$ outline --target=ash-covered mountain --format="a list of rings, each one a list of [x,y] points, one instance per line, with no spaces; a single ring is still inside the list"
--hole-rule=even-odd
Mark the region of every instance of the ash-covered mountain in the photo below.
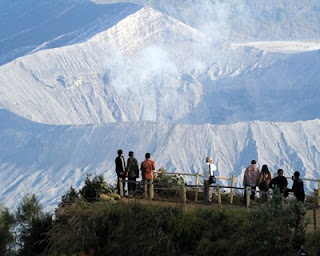
[[[157,165],[171,171],[195,173],[202,172],[202,165],[206,155],[212,155],[218,167],[217,176],[237,176],[237,185],[241,185],[243,170],[253,158],[261,165],[268,164],[273,173],[279,168],[284,168],[286,176],[291,176],[294,170],[299,170],[304,178],[318,178],[320,165],[319,120],[319,48],[319,10],[313,1],[271,1],[260,3],[249,1],[230,1],[223,3],[207,1],[200,7],[200,1],[139,1],[98,5],[86,0],[50,1],[26,1],[20,6],[17,1],[4,1],[0,3],[0,25],[6,28],[0,41],[0,164],[0,201],[14,208],[25,193],[36,193],[47,209],[53,209],[70,186],[80,187],[87,173],[102,174],[110,184],[115,181],[114,160],[117,149],[134,150],[140,162],[146,152],[150,152]],[[315,183],[306,183],[307,192],[315,188]]]
[[[235,44],[218,41],[168,16],[149,8],[145,7],[124,19],[111,28],[96,35],[83,43],[42,51],[20,58],[0,67],[0,106],[34,121],[51,124],[92,124],[127,121],[141,121],[146,120],[198,124],[204,123],[225,124],[243,121],[261,120],[268,121],[285,121],[308,120],[319,117],[320,102],[316,99],[319,94],[320,58],[319,44],[309,42],[311,49],[299,47],[300,42],[296,42],[297,50],[293,53],[286,52],[287,46],[283,41],[278,50],[268,51],[268,47],[263,50],[259,49],[261,45]]]
[[[163,167],[170,171],[203,174],[204,159],[208,155],[212,155],[218,167],[216,176],[229,177],[235,174],[237,178],[236,185],[241,187],[244,169],[252,159],[258,159],[259,163],[268,165],[273,175],[280,166],[285,170],[285,176],[291,176],[294,170],[299,170],[304,178],[314,178],[319,176],[317,169],[320,162],[320,140],[318,135],[320,127],[320,120],[290,123],[256,122],[239,123],[230,125],[211,125],[172,124],[149,122],[145,121],[141,122],[114,123],[101,125],[66,126],[41,124],[24,119],[5,110],[0,110],[0,179],[1,183],[0,196],[0,201],[11,207],[17,206],[25,193],[35,193],[46,208],[52,210],[60,201],[61,196],[72,186],[78,188],[82,186],[87,173],[103,175],[110,184],[115,183],[114,166],[114,159],[120,145],[125,153],[133,149],[140,164],[146,152],[150,152],[158,168]],[[317,182],[306,182],[306,191],[310,191],[317,187]],[[184,177],[188,182],[195,183],[194,178]]]

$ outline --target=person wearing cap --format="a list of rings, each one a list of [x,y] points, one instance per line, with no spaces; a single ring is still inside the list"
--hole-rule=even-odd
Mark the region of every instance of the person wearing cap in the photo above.
[[[130,151],[128,155],[129,155],[129,157],[127,161],[127,165],[128,181],[128,191],[129,195],[133,193],[132,192],[136,190],[136,179],[139,178],[139,168],[137,159],[134,156],[134,152],[132,151]]]
[[[255,200],[256,187],[257,187],[259,180],[260,172],[258,166],[257,168],[256,160],[252,160],[250,165],[246,168],[244,175],[243,182],[244,187],[250,186],[251,188],[251,193],[250,198],[251,200]],[[246,204],[246,189],[244,192],[244,204]]]
[[[217,169],[216,165],[213,164],[213,160],[212,157],[208,156],[206,159],[205,173],[204,188],[204,200],[207,202],[211,202],[212,198],[213,191],[213,187],[211,185],[216,182],[215,181],[214,171],[218,170]]]

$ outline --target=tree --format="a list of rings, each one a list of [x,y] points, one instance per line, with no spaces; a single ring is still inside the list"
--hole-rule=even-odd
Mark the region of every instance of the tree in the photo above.
[[[69,205],[74,203],[80,200],[80,193],[78,192],[71,186],[69,190],[66,194],[61,197],[61,203],[57,206],[60,207],[64,207],[65,205]]]
[[[37,255],[43,252],[46,248],[48,244],[46,238],[46,234],[48,231],[52,224],[52,215],[48,213],[44,213],[36,195],[32,195],[26,194],[23,199],[22,203],[18,208],[15,216],[16,228],[15,226],[17,239],[16,240],[18,247],[18,255],[28,256]]]
[[[12,230],[15,220],[14,215],[11,214],[7,208],[1,207],[0,210],[0,255],[6,256],[7,255],[13,255],[13,253],[12,246],[15,240]]]

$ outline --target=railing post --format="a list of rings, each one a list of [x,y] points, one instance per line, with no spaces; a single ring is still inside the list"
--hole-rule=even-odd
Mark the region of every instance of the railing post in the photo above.
[[[317,223],[316,212],[316,208],[314,205],[313,210],[313,215],[314,227],[314,231],[316,231]]]
[[[250,197],[249,190],[249,186],[247,186],[245,187],[246,193],[246,206],[249,207],[250,205]]]
[[[182,187],[183,191],[183,196],[182,194],[183,198],[183,204],[186,204],[187,200],[187,192],[186,185],[185,184],[181,185],[184,187]]]
[[[149,193],[149,200],[152,200],[154,195],[154,192],[153,181],[151,180],[148,181]]]
[[[218,199],[218,204],[220,205],[222,201],[221,198],[221,192],[220,185],[217,185]]]
[[[124,186],[123,181],[121,177],[119,177],[119,183],[120,195],[121,199],[124,195],[124,189],[123,191]]]
[[[196,187],[195,192],[195,202],[199,201],[198,200],[198,191],[199,179],[199,175],[197,171],[196,175],[196,179],[195,183]]]
[[[233,204],[234,188],[235,180],[235,175],[232,175],[231,183],[230,198],[230,204]]]
[[[318,192],[317,205],[319,208],[320,204],[320,177],[318,180]]]

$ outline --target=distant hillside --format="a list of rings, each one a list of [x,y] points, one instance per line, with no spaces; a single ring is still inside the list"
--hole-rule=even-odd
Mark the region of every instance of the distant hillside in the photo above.
[[[122,19],[138,10],[142,6],[121,3],[112,5],[97,5],[87,0],[54,0],[56,1],[44,0],[39,1],[31,0],[25,0],[21,1],[15,0],[0,0],[0,25],[1,29],[0,48],[0,65],[8,62],[16,58],[41,49],[54,48],[81,42],[86,40],[97,33],[105,30],[114,25]]]
[[[26,192],[37,194],[47,209],[53,209],[70,186],[80,187],[87,173],[103,174],[108,182],[115,182],[114,163],[116,152],[121,147],[125,153],[133,149],[140,163],[146,152],[150,152],[158,167],[189,173],[201,172],[205,156],[211,155],[218,167],[217,175],[226,176],[237,175],[237,185],[241,185],[244,168],[255,158],[260,165],[267,163],[273,172],[282,167],[288,177],[297,169],[302,177],[318,178],[320,164],[319,119],[320,71],[319,10],[317,1],[230,1],[226,2],[190,0],[184,1],[143,1],[135,3],[116,3],[109,5],[97,5],[87,0],[33,1],[2,0],[0,4],[0,25],[2,29],[0,42],[0,201],[15,207]],[[307,192],[315,188],[315,183],[306,183]]]
[[[236,186],[242,186],[244,168],[249,164],[252,159],[257,159],[259,165],[267,164],[273,174],[280,168],[284,169],[285,175],[290,177],[295,170],[300,170],[302,178],[319,178],[320,148],[320,140],[318,135],[320,128],[320,120],[302,122],[286,123],[254,122],[229,125],[172,125],[163,123],[139,122],[118,123],[94,126],[58,126],[38,124],[24,119],[4,110],[0,110],[0,202],[4,203],[9,207],[17,206],[25,193],[35,193],[47,209],[54,209],[59,202],[62,195],[69,189],[71,185],[77,188],[81,187],[87,173],[98,174],[103,174],[107,182],[111,184],[115,182],[114,161],[118,149],[123,148],[126,159],[129,150],[133,150],[139,162],[143,161],[145,152],[150,152],[158,168],[163,167],[170,171],[202,174],[206,155],[211,155],[218,168],[216,176],[230,177],[234,174],[237,178]],[[310,192],[316,187],[317,183],[306,182],[306,191]],[[186,181],[194,183],[189,176]]]

